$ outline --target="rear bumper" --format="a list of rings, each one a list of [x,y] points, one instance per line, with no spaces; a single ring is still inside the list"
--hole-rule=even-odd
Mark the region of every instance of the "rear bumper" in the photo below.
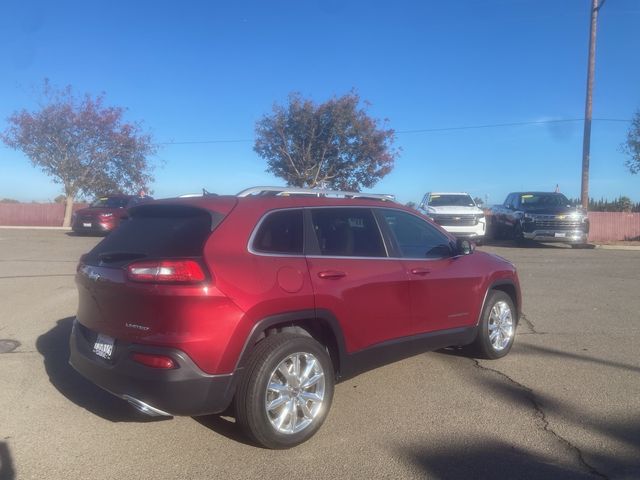
[[[89,223],[92,225],[89,227],[85,227],[83,222],[76,222],[72,225],[72,230],[76,233],[84,233],[103,234],[112,231],[116,226],[112,223],[101,223],[97,221],[93,221],[91,222],[84,222],[85,223]]]
[[[113,359],[109,362],[93,354],[93,345],[88,337],[92,332],[75,320],[70,339],[70,357],[69,362],[76,371],[98,386],[131,403],[139,409],[141,404],[151,408],[148,414],[195,416],[222,412],[230,405],[235,389],[234,374],[220,375],[209,375],[201,371],[185,353],[176,349],[132,344],[116,341]],[[170,356],[179,367],[167,370],[148,367],[131,360],[131,352],[151,353]]]
[[[588,239],[588,233],[581,231],[568,231],[564,230],[560,231],[548,230],[535,230],[531,232],[523,232],[524,238],[537,241],[546,242],[558,242],[582,244],[587,243]]]

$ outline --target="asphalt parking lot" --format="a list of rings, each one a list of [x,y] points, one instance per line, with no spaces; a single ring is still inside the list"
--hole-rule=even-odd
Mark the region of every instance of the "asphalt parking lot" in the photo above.
[[[0,229],[0,338],[21,342],[13,353],[0,353],[0,479],[205,478],[396,478],[640,478],[640,251],[576,250],[560,247],[512,248],[508,245],[481,247],[510,259],[518,266],[523,291],[525,312],[511,355],[499,361],[476,361],[451,351],[426,353],[370,372],[338,385],[331,413],[325,425],[312,440],[290,451],[269,451],[246,444],[229,417],[150,419],[79,377],[67,364],[67,341],[76,305],[76,293],[73,280],[77,258],[100,239],[70,236],[61,231]]]

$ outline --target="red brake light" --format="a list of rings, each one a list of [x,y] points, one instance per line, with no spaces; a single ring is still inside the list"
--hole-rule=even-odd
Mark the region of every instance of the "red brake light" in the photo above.
[[[135,361],[139,363],[153,368],[168,369],[172,369],[176,367],[175,363],[172,358],[165,356],[161,355],[149,354],[135,352],[131,354],[131,358]]]
[[[199,263],[193,260],[159,260],[155,261],[143,261],[130,264],[127,268],[128,277],[131,281],[140,282],[163,283],[197,283],[205,280],[206,276],[202,268]]]

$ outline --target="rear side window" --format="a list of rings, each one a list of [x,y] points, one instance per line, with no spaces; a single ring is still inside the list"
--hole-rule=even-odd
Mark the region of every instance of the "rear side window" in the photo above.
[[[212,230],[223,218],[222,214],[188,206],[176,205],[144,205],[131,210],[129,219],[121,222],[120,226],[101,242],[85,257],[85,261],[93,263],[100,262],[107,264],[121,265],[137,259],[156,258],[201,257],[204,246]]]
[[[329,208],[325,209],[311,209],[311,215],[321,254],[329,256],[387,257],[386,252],[379,228],[371,210],[366,208]]]
[[[252,248],[255,252],[280,254],[296,254],[301,255],[303,252],[303,211],[299,209],[297,210],[286,210],[273,212],[268,214],[261,223],[253,241]]]
[[[442,258],[450,255],[451,251],[450,242],[449,238],[444,235],[425,221],[411,214],[397,210],[381,209],[380,212],[393,234],[395,238],[402,257],[418,259],[432,258]]]

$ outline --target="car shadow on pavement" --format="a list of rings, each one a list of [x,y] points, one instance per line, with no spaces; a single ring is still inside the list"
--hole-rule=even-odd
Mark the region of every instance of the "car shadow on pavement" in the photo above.
[[[483,246],[519,249],[571,249],[571,245],[564,243],[542,243],[534,241],[527,241],[520,243],[518,243],[513,240],[484,239],[482,245]],[[595,248],[595,245],[591,244],[586,244],[579,247],[583,249],[591,249]]]
[[[0,480],[14,480],[16,477],[16,472],[14,467],[12,458],[10,453],[9,448],[6,442],[0,441]]]
[[[241,429],[230,413],[224,412],[225,413],[194,417],[192,418],[203,426],[224,437],[236,442],[251,446],[257,446],[256,444],[252,443],[248,437],[244,435]]]
[[[567,480],[588,478],[585,472],[575,471],[562,466],[551,463],[546,459],[525,451],[514,445],[497,440],[487,438],[481,441],[474,440],[473,444],[463,442],[450,444],[444,443],[433,446],[403,446],[398,452],[399,456],[407,458],[422,470],[428,477],[466,480],[471,479],[477,480],[501,478],[527,480],[563,478]]]
[[[47,332],[38,337],[36,344],[37,350],[43,357],[45,369],[50,381],[57,390],[77,405],[103,418],[113,422],[144,422],[159,421],[172,418],[170,417],[152,417],[144,415],[136,410],[126,402],[101,389],[77,373],[69,364],[69,340],[72,328],[74,317],[68,317],[57,321],[56,326]]]
[[[584,354],[579,354],[566,351],[553,349],[548,347],[540,346],[522,343],[517,345],[517,350],[519,354],[532,355],[539,355],[549,357],[557,357],[561,359],[577,360],[577,361],[605,366],[617,369],[640,373],[640,367],[619,362],[604,359]]]
[[[579,427],[591,436],[595,433],[625,446],[624,451],[636,451],[640,454],[640,420],[631,414],[629,418],[614,418],[610,415],[600,416],[590,415],[588,411],[580,408],[581,403],[578,399],[571,405],[564,401],[547,394],[498,378],[485,378],[478,379],[478,385],[490,393],[489,398],[496,396],[507,399],[510,403],[519,404],[539,412],[539,418],[546,422],[544,429],[559,437],[553,428],[555,424],[548,418],[560,418],[564,424],[568,423]],[[597,466],[598,470],[605,468],[609,478],[640,478],[640,455],[633,458],[629,455],[616,454],[619,448],[612,452],[611,448],[597,448],[591,447],[587,451],[583,445],[576,445],[563,438],[563,448],[568,449],[574,456],[579,453],[581,461],[585,467],[593,469]]]

